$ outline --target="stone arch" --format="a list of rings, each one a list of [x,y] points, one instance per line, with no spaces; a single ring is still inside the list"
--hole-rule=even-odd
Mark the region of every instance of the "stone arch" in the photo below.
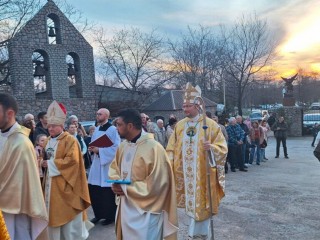
[[[67,56],[66,57],[67,70],[67,74],[69,85],[69,94],[70,98],[81,98],[83,94],[82,86],[81,71],[80,58],[78,54],[74,52],[69,52]]]
[[[51,13],[47,15],[46,22],[47,29],[48,43],[51,44],[60,44],[62,43],[61,32],[61,26],[59,17],[55,14],[53,13]]]
[[[52,88],[50,74],[50,66],[49,57],[46,51],[45,51],[41,49],[35,49],[32,54],[32,58],[34,85],[34,89],[36,97],[37,98],[52,98]]]

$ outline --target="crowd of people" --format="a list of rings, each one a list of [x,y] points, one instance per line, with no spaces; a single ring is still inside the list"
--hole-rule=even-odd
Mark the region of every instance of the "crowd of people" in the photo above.
[[[288,126],[281,115],[277,120],[275,114],[264,113],[262,121],[252,121],[241,116],[230,117],[227,121],[204,111],[196,98],[201,97],[201,90],[187,83],[182,107],[186,118],[179,120],[171,114],[165,126],[164,119],[158,119],[154,122],[145,114],[132,109],[122,110],[111,123],[109,109],[101,108],[96,113],[96,124],[86,131],[74,114],[68,117],[64,105],[53,100],[47,111],[40,112],[37,116],[38,124],[32,114],[26,114],[21,124],[16,121],[18,107],[14,97],[0,93],[0,174],[2,179],[7,179],[0,185],[0,233],[1,239],[33,239],[68,240],[88,238],[90,229],[96,224],[107,225],[114,222],[117,239],[176,239],[178,228],[177,208],[184,208],[189,222],[188,239],[210,239],[210,222],[213,215],[217,214],[220,201],[224,197],[225,175],[230,168],[231,172],[241,171],[247,172],[249,166],[254,163],[258,165],[268,160],[265,153],[268,143],[269,132],[273,130],[277,145],[275,158],[280,157],[280,143],[283,147],[284,157],[288,158],[286,143]],[[91,205],[95,217],[88,221],[86,211]],[[318,136],[312,144],[318,143]],[[320,153],[316,148],[315,155]],[[208,184],[211,191],[207,192]]]
[[[268,160],[266,156],[265,151],[268,145],[268,137],[273,130],[277,143],[275,158],[278,158],[280,153],[280,144],[282,143],[285,158],[288,158],[286,142],[287,125],[284,121],[284,117],[279,117],[277,122],[276,116],[273,112],[270,117],[267,112],[263,112],[263,118],[260,120],[252,121],[248,118],[244,119],[240,116],[232,117],[228,119],[221,119],[217,116],[212,116],[211,112],[206,112],[207,117],[212,119],[219,124],[219,125],[228,145],[228,154],[225,169],[226,174],[230,169],[233,173],[237,169],[244,172],[248,172],[248,167],[254,163],[258,165]],[[90,126],[88,134],[79,122],[77,116],[72,115],[66,120],[65,129],[78,140],[84,160],[86,170],[89,171],[92,162],[93,152],[89,150],[89,144],[96,127],[99,123],[97,121],[95,126]],[[152,133],[155,140],[159,142],[166,149],[170,137],[174,130],[175,126],[178,121],[177,117],[173,114],[170,115],[166,125],[164,125],[164,119],[159,118],[152,122],[149,116],[144,113],[141,113],[142,128],[144,132]],[[50,136],[47,129],[47,117],[46,112],[40,112],[37,117],[39,122],[35,124],[33,115],[29,113],[25,115],[22,125],[23,125],[31,130],[29,137],[31,141],[35,144],[38,160],[42,158],[39,154],[46,137]],[[315,125],[313,129],[313,138],[312,146],[318,142],[317,135],[319,131],[319,126]],[[45,163],[39,163],[39,172],[41,173]],[[116,127],[116,121],[113,122],[107,121]]]
[[[186,117],[179,121],[172,115],[165,127],[163,118],[152,123],[145,114],[132,109],[121,111],[114,122],[110,122],[110,112],[103,108],[96,111],[96,126],[90,126],[88,134],[74,115],[67,118],[67,111],[63,104],[53,101],[47,111],[41,112],[37,115],[38,121],[37,125],[33,114],[26,114],[20,125],[16,119],[18,108],[16,100],[9,94],[0,94],[0,160],[1,164],[0,173],[2,179],[6,179],[0,186],[0,239],[48,239],[52,240],[65,239],[87,239],[91,228],[96,224],[107,225],[116,221],[116,239],[177,239],[178,224],[177,207],[184,208],[190,222],[188,233],[188,239],[204,239],[210,236],[209,227],[212,215],[217,214],[219,204],[224,194],[224,168],[227,151],[227,144],[219,126],[211,119],[207,120],[207,129],[210,133],[206,138],[202,127],[204,116],[199,114],[200,105],[195,102],[195,96],[201,96],[200,88],[188,84],[185,93],[183,107]],[[213,190],[208,199],[206,179],[206,151],[212,157],[210,163],[210,188]],[[95,217],[89,221],[86,211],[91,205]]]
[[[255,162],[257,166],[269,159],[266,156],[266,149],[268,145],[268,136],[272,130],[277,141],[276,154],[275,158],[279,158],[280,144],[282,142],[284,153],[284,157],[288,158],[286,143],[287,133],[287,125],[284,121],[284,119],[281,115],[277,121],[276,116],[273,112],[271,116],[265,111],[261,120],[255,120],[251,121],[249,117],[244,120],[242,116],[231,117],[227,119],[220,119],[216,116],[212,116],[210,112],[207,112],[207,116],[218,122],[224,136],[228,144],[228,152],[227,161],[225,167],[225,172],[229,172],[229,165],[232,172],[236,172],[236,168],[243,172],[247,172],[249,166]]]

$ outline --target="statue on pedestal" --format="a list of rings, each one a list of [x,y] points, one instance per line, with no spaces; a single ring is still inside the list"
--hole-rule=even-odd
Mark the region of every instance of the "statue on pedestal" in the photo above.
[[[282,91],[283,95],[283,105],[286,106],[294,106],[295,104],[295,99],[293,95],[293,86],[292,82],[295,80],[296,80],[298,73],[293,76],[294,77],[288,78],[281,77],[285,82],[285,83],[284,87]]]

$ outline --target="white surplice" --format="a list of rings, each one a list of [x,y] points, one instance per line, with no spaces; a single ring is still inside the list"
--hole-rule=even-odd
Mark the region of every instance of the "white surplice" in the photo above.
[[[148,239],[157,240],[163,240],[163,214],[158,214],[145,211],[136,206],[129,198],[127,192],[127,185],[121,185],[125,195],[121,197],[121,205],[120,203],[121,211],[121,221],[122,235],[124,240],[150,240]],[[131,179],[131,172],[132,166],[137,148],[136,144],[133,143],[128,145],[127,149],[125,150],[124,157],[121,164],[122,173],[121,174],[122,178],[127,180]]]
[[[99,148],[99,154],[94,154],[92,161],[88,178],[88,184],[95,185],[102,187],[111,187],[111,183],[105,181],[109,179],[108,175],[109,167],[111,163],[115,156],[118,147],[120,143],[120,137],[117,130],[115,126],[111,126],[105,131],[99,131],[100,126],[96,127],[91,139],[93,141],[105,134],[106,134],[113,143],[113,145],[109,147],[103,148]]]

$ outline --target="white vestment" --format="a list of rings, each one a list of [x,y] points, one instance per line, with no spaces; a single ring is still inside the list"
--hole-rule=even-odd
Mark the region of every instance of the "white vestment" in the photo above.
[[[31,219],[28,215],[24,214],[11,214],[3,212],[3,215],[10,237],[11,240],[32,240],[30,229],[31,227]]]
[[[157,214],[145,211],[136,206],[130,199],[127,194],[126,185],[121,185],[125,195],[121,197],[121,221],[122,235],[124,240],[163,240],[163,214]],[[136,144],[130,144],[126,150],[125,149],[124,158],[121,164],[122,173],[121,174],[122,178],[127,180],[131,179],[131,169],[134,159],[137,148]]]
[[[191,217],[188,216],[189,220],[189,223],[188,236],[192,237],[207,236],[203,239],[210,239],[211,234],[209,230],[210,224],[210,218],[207,219],[203,221],[195,221],[195,219]]]
[[[120,143],[120,137],[117,130],[115,126],[111,126],[105,131],[99,131],[100,126],[96,127],[91,139],[93,141],[105,134],[106,134],[113,143],[113,145],[109,147],[103,148],[99,148],[99,154],[94,154],[88,178],[88,184],[95,185],[102,187],[111,187],[111,183],[105,181],[109,179],[108,175],[109,167],[111,163],[115,156],[115,154]]]

